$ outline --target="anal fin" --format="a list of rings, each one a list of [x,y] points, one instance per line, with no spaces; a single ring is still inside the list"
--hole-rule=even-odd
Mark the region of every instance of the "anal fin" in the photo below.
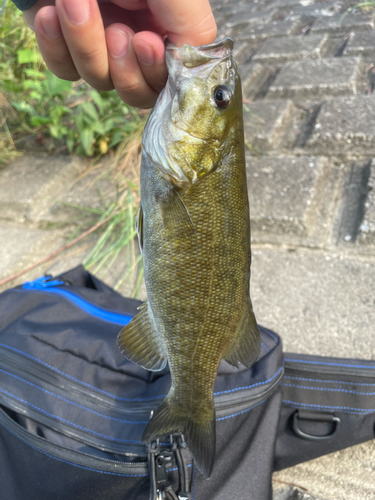
[[[249,367],[256,361],[260,351],[260,335],[250,299],[249,298],[248,306],[246,307],[237,330],[235,338],[232,344],[223,358],[233,366],[238,367],[238,362],[241,362],[244,366]]]
[[[122,329],[118,336],[117,342],[120,349],[126,358],[136,363],[146,369],[154,371],[160,371],[166,366],[167,360],[167,356],[164,348],[162,339],[158,335],[151,321],[147,301],[139,307],[140,312],[131,320],[131,322]]]

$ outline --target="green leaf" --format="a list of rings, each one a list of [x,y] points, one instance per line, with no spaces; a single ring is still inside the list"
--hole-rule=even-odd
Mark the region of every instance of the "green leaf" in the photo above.
[[[92,99],[97,106],[99,110],[100,113],[103,113],[104,108],[105,104],[103,99],[98,91],[94,90],[89,93],[89,94]]]
[[[39,104],[42,99],[42,94],[39,93],[35,91],[31,91],[30,94],[30,98],[34,100],[38,101]]]
[[[25,49],[21,50],[17,50],[17,60],[18,64],[35,63],[39,62],[41,60],[41,56],[40,53],[35,51],[31,49]]]
[[[75,116],[75,123],[79,131],[80,132],[84,130],[87,126],[84,119],[82,114],[78,114],[78,116]]]
[[[36,113],[35,109],[29,104],[24,101],[23,101],[19,103],[13,102],[11,104],[17,111],[24,112],[31,115],[35,115]]]
[[[71,153],[72,153],[74,149],[75,142],[73,138],[68,137],[66,141],[67,146],[70,154]]]
[[[84,149],[81,144],[77,147],[76,154],[80,156],[85,156],[85,154],[86,154]]]
[[[3,89],[9,92],[11,92],[18,93],[22,91],[22,86],[12,80],[4,80],[2,84]]]
[[[49,127],[49,131],[52,137],[56,138],[57,139],[61,139],[62,136],[60,127],[58,125],[54,124]]]
[[[70,112],[69,108],[65,106],[61,105],[54,105],[50,110],[50,112],[49,112],[53,122],[57,124],[61,122],[61,117],[66,113]]]
[[[42,86],[40,82],[31,80],[26,80],[23,82],[23,86],[25,90],[34,89],[34,90],[38,90],[40,93],[42,90]]]
[[[113,134],[113,135],[109,145],[109,148],[111,148],[118,144],[119,143],[124,139],[124,135],[122,131],[118,131]]]
[[[81,131],[80,132],[81,143],[84,150],[86,154],[90,155],[91,153],[92,146],[94,139],[94,135],[93,131],[87,128],[86,128]]]
[[[92,102],[87,102],[80,105],[80,109],[82,113],[83,112],[88,115],[89,118],[94,121],[98,121],[99,120],[99,116],[95,107]]]
[[[106,133],[110,131],[112,129],[116,128],[116,121],[112,118],[108,118],[110,119],[105,120],[103,124],[104,129],[104,133]]]
[[[71,90],[72,82],[60,79],[51,72],[47,70],[45,71],[46,79],[42,82],[47,92],[50,97],[54,97],[64,92]]]
[[[46,124],[51,123],[51,119],[49,117],[41,116],[36,115],[31,117],[30,122],[31,126],[35,127]]]
[[[104,135],[105,133],[104,127],[103,124],[99,121],[97,121],[93,123],[90,128],[95,132],[100,135]]]
[[[29,68],[25,68],[23,71],[28,77],[36,79],[43,80],[45,79],[45,77],[44,73],[34,69]]]

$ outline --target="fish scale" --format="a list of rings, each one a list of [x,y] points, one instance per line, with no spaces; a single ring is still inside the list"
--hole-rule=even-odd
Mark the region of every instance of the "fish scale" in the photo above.
[[[215,450],[215,413],[213,401],[213,389],[219,363],[223,358],[237,367],[239,362],[249,366],[255,361],[260,349],[259,335],[249,295],[250,261],[250,227],[245,166],[242,111],[242,95],[239,75],[228,50],[230,42],[226,39],[210,46],[176,48],[167,45],[167,62],[170,72],[167,90],[160,96],[145,128],[143,140],[144,147],[141,168],[141,203],[137,229],[143,254],[145,280],[148,300],[141,312],[119,335],[119,345],[126,357],[149,369],[160,370],[168,360],[172,381],[171,390],[148,424],[143,437],[144,442],[175,432],[182,432],[199,468],[204,475],[209,476],[213,466]],[[218,98],[220,108],[213,100],[216,91],[220,97],[232,94],[226,110]]]

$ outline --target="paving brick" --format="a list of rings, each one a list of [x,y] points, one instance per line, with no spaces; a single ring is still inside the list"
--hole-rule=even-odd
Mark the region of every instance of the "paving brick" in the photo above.
[[[272,2],[272,6],[278,7],[281,8],[295,6],[299,5],[303,5],[305,6],[310,5],[314,3],[314,0],[276,0]]]
[[[12,273],[17,271],[26,266],[33,264],[50,253],[62,243],[61,236],[57,233],[53,231],[45,231],[30,229],[4,226],[0,226],[0,279],[5,277]],[[38,273],[42,274],[39,269]]]
[[[366,31],[364,32],[359,32],[355,33],[351,36],[347,45],[345,48],[344,53],[345,56],[362,55],[366,56],[374,55],[375,49],[375,31]]]
[[[316,3],[308,6],[300,5],[295,6],[290,9],[288,15],[288,19],[296,20],[297,19],[303,19],[310,20],[312,24],[316,19],[323,17],[330,17],[342,11],[342,7],[340,2],[334,1],[328,1],[326,2]]]
[[[253,57],[253,61],[272,63],[279,63],[287,61],[293,61],[303,59],[316,59],[321,58],[327,45],[328,35],[312,35],[307,37],[294,36],[278,39],[267,40],[265,44],[261,48]]]
[[[256,243],[272,243],[303,244],[309,246],[321,246],[332,209],[332,193],[336,172],[327,165],[324,160],[318,157],[280,157],[268,156],[260,158],[247,157],[248,184],[251,213],[252,241]]]
[[[274,98],[299,96],[304,97],[319,97],[333,95],[355,94],[360,65],[360,58],[347,57],[344,64],[342,58],[329,58],[318,60],[308,60],[286,63],[273,83],[268,90],[267,97],[274,99]]]
[[[323,17],[315,21],[311,29],[311,33],[328,32],[338,34],[345,34],[353,30],[361,31],[366,30],[370,30],[374,28],[374,18],[368,15],[358,14],[348,14],[342,20],[342,13],[327,17]]]
[[[284,21],[275,21],[269,22],[265,24],[261,24],[256,26],[252,25],[246,28],[238,35],[237,39],[240,41],[244,41],[259,42],[271,38],[286,36],[295,34],[298,29],[299,24],[300,24],[298,20],[288,20]]]
[[[87,167],[87,163],[83,160],[67,156],[41,157],[31,157],[25,156],[10,164],[0,171],[0,219],[15,220],[35,220],[53,204],[54,199],[64,192]]]
[[[294,107],[291,101],[278,101],[274,102],[257,102],[244,105],[244,116],[245,140],[253,147],[263,152],[273,149],[277,147],[287,124],[291,120]]]
[[[359,228],[358,241],[359,245],[369,245],[367,244],[375,245],[375,159],[370,163],[369,168],[367,183],[364,190],[364,200],[361,224]]]
[[[277,8],[271,8],[266,10],[258,12],[251,11],[239,12],[229,19],[225,24],[226,28],[234,28],[238,32],[242,29],[248,25],[258,24],[258,23],[270,21],[277,12]]]
[[[348,249],[354,245],[360,233],[360,227],[364,217],[365,205],[369,192],[369,181],[371,162],[368,160],[358,160],[356,161],[351,161],[346,164],[341,165],[343,172],[342,181],[338,191],[337,201],[334,218],[331,230],[331,240],[334,245],[346,245]]]
[[[238,66],[241,76],[243,73],[244,75],[243,69],[243,65],[245,65],[249,60],[254,53],[256,49],[255,47],[246,42],[240,42],[235,44],[232,54]],[[241,79],[243,83],[242,75]]]
[[[240,71],[242,83],[243,96],[247,99],[253,99],[255,95],[259,93],[262,86],[267,80],[270,74],[270,69],[263,65],[259,63],[249,63],[240,67]]]
[[[370,96],[359,96],[355,98],[343,98],[331,100],[324,103],[319,113],[311,136],[306,145],[316,151],[324,151],[326,155],[339,154],[346,152],[353,152],[371,154],[375,153],[375,98]]]

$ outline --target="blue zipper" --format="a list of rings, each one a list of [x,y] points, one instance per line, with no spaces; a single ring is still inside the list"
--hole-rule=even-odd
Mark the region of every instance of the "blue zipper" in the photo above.
[[[22,290],[33,291],[38,291],[43,293],[59,295],[62,296],[72,302],[87,313],[95,317],[111,323],[117,324],[123,326],[127,325],[131,320],[133,316],[126,314],[107,310],[91,303],[74,293],[68,290],[59,287],[65,284],[64,281],[57,280],[52,280],[45,276],[41,276],[33,281],[27,282],[22,285]]]

